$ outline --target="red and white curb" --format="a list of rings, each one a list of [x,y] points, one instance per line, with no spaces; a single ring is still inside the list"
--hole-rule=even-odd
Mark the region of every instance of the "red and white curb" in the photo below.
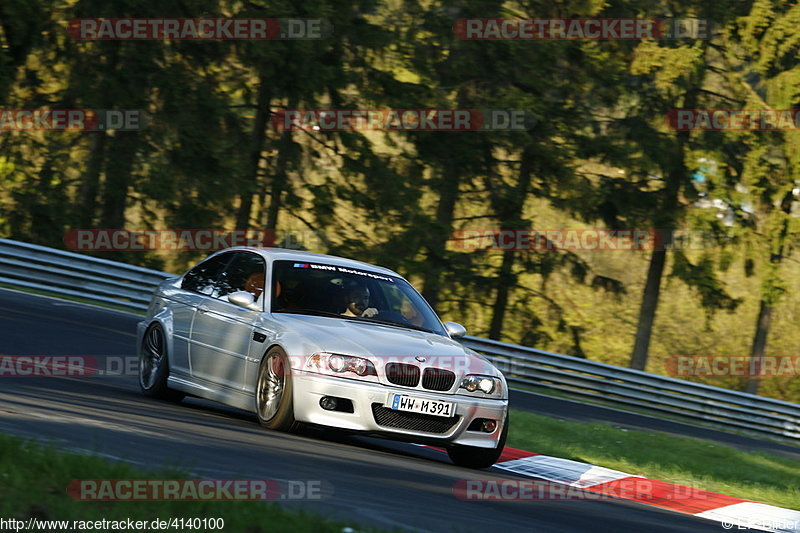
[[[528,478],[536,478],[622,499],[638,502],[682,513],[720,522],[724,529],[747,529],[785,533],[800,533],[800,511],[782,508],[681,485],[655,480],[586,463],[533,453],[506,447],[498,461],[493,467]],[[637,481],[635,494],[623,489],[633,481]]]

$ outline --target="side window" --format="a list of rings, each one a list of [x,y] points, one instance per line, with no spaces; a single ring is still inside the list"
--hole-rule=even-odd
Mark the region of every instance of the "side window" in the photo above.
[[[258,302],[264,292],[266,267],[264,259],[260,255],[249,252],[236,252],[234,260],[230,264],[221,274],[217,283],[218,291],[214,296],[224,300],[230,293],[241,291],[250,292]]]
[[[185,275],[180,288],[186,290],[196,292],[210,296],[214,296],[217,279],[231,259],[233,254],[228,253],[217,256],[203,262],[194,267]]]

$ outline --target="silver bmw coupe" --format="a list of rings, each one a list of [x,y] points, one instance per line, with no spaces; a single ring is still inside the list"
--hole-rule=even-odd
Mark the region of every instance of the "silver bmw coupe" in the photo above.
[[[453,321],[443,324],[425,300],[406,280],[391,270],[344,258],[277,248],[233,248],[217,252],[182,275],[165,281],[156,289],[144,321],[138,323],[139,382],[144,395],[178,401],[189,395],[213,400],[256,413],[260,423],[268,429],[290,431],[306,424],[443,447],[455,464],[475,468],[491,467],[502,451],[508,430],[508,398],[505,378],[489,361],[456,341],[467,332]]]

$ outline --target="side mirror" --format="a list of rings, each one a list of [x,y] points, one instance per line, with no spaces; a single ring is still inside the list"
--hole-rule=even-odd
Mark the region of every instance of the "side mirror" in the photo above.
[[[461,338],[465,336],[467,332],[466,328],[462,325],[458,323],[454,322],[446,322],[444,324],[447,334],[453,339],[457,339]]]
[[[250,292],[244,291],[237,291],[228,295],[228,301],[240,307],[255,311],[261,311],[261,309],[255,302],[254,296]]]

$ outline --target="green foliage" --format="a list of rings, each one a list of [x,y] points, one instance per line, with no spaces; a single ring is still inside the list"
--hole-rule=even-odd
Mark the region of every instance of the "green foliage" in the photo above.
[[[672,275],[679,279],[697,291],[701,298],[703,308],[710,312],[717,310],[733,311],[741,303],[740,299],[733,298],[726,293],[720,281],[715,274],[718,267],[709,255],[702,256],[697,264],[692,264],[683,252],[678,251],[674,253],[674,260],[672,268]]]

